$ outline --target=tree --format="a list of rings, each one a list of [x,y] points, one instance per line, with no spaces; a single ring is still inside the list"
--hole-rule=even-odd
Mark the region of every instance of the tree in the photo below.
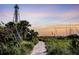
[[[35,32],[33,29],[31,30],[30,31],[27,35],[27,37],[30,39],[28,40],[32,40],[32,39],[37,37],[38,33],[39,32]]]
[[[24,20],[17,23],[14,23],[14,22],[9,22],[7,24],[6,23],[3,29],[4,29],[3,33],[1,34],[1,37],[5,36],[5,39],[9,40],[10,41],[10,40],[17,40],[20,39],[20,38],[24,40],[27,40],[28,39],[28,40],[32,40],[34,38],[37,37],[38,34],[39,33],[34,31],[34,30],[29,28],[31,26],[28,21],[26,21]],[[5,33],[3,34],[3,33]],[[2,36],[2,35],[4,35]]]
[[[6,33],[7,31],[9,35],[14,36],[13,39],[14,37],[17,41],[17,39],[21,39],[21,37],[18,32],[17,28],[17,24],[14,23],[14,22],[10,22],[6,24],[5,23],[5,27]]]
[[[26,37],[28,33],[30,30],[31,29],[27,28],[31,26],[28,21],[19,21],[21,22],[17,23],[17,28],[19,32],[22,37],[22,39],[26,39]]]

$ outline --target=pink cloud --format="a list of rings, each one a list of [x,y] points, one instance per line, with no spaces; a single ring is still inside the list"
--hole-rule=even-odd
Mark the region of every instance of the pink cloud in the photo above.
[[[44,17],[42,18],[47,17],[51,17],[54,18],[52,17],[59,18],[63,18],[61,19],[68,18],[66,19],[71,18],[78,16],[79,16],[79,12],[75,12],[71,11],[72,12],[22,12],[21,14],[25,16],[29,16],[35,18],[40,18]]]
[[[24,16],[22,17],[27,17],[38,18],[42,18],[49,17],[53,18],[66,19],[75,17],[79,16],[79,12],[76,12],[70,11],[68,12],[21,12],[20,15]],[[0,15],[3,16],[7,16],[8,17],[13,16],[14,13],[12,12],[1,12]]]

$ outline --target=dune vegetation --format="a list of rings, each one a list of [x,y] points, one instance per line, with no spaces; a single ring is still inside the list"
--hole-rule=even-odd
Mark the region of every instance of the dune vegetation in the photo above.
[[[21,21],[17,23],[12,22],[8,22],[7,24],[0,25],[0,54],[3,55],[18,55],[22,54],[20,55],[25,54],[30,54],[34,46],[38,41],[37,34],[38,36],[38,32],[36,32],[32,29],[28,28],[31,26],[28,21]]]
[[[66,36],[55,36],[57,37],[52,36],[46,37],[48,36],[38,36],[38,32],[36,32],[32,29],[28,28],[31,26],[28,21],[21,21],[17,23],[11,22],[6,23],[8,24],[4,24],[4,26],[2,25],[0,25],[0,54],[3,55],[22,55],[31,54],[32,51],[34,46],[39,42],[37,41],[41,41],[45,42],[46,47],[47,51],[47,55],[78,55],[79,53],[79,36],[76,34],[74,34]]]
[[[49,55],[78,55],[79,53],[79,37],[75,34],[71,35],[69,35],[65,37],[39,37],[41,41],[44,41],[46,45],[47,53]],[[74,36],[75,36],[75,37],[74,38]]]

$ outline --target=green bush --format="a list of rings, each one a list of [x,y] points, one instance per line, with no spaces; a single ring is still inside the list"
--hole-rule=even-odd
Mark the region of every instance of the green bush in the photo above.
[[[16,23],[12,22],[7,22],[9,23],[5,24],[5,26],[0,26],[0,54],[3,55],[7,55],[5,54],[10,55],[15,55],[18,54],[16,55],[25,54],[30,54],[30,53],[32,50],[34,46],[38,41],[37,37],[38,33],[39,32],[35,32],[33,29],[29,29],[30,25],[31,26],[28,21],[21,21]]]
[[[30,41],[26,41],[22,40],[22,41],[14,43],[13,41],[11,42],[7,42],[5,45],[4,43],[0,43],[0,54],[3,55],[17,55],[30,54],[34,46],[34,43]]]
[[[27,41],[23,41],[21,44],[22,48],[21,51],[22,49],[22,54],[30,54],[34,46],[34,43],[32,42]]]
[[[53,38],[55,39],[45,39],[45,42],[48,54],[51,55],[68,55],[73,53],[71,51],[70,48],[72,40],[67,40],[65,39],[61,40],[57,39]]]
[[[33,38],[32,41],[35,45],[37,44],[39,40],[37,39],[39,38]]]

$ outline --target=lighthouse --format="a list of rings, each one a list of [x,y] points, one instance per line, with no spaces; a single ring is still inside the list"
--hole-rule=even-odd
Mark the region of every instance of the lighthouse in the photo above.
[[[14,22],[17,23],[18,21],[19,15],[19,11],[18,13],[19,9],[19,6],[16,4],[14,7]]]

